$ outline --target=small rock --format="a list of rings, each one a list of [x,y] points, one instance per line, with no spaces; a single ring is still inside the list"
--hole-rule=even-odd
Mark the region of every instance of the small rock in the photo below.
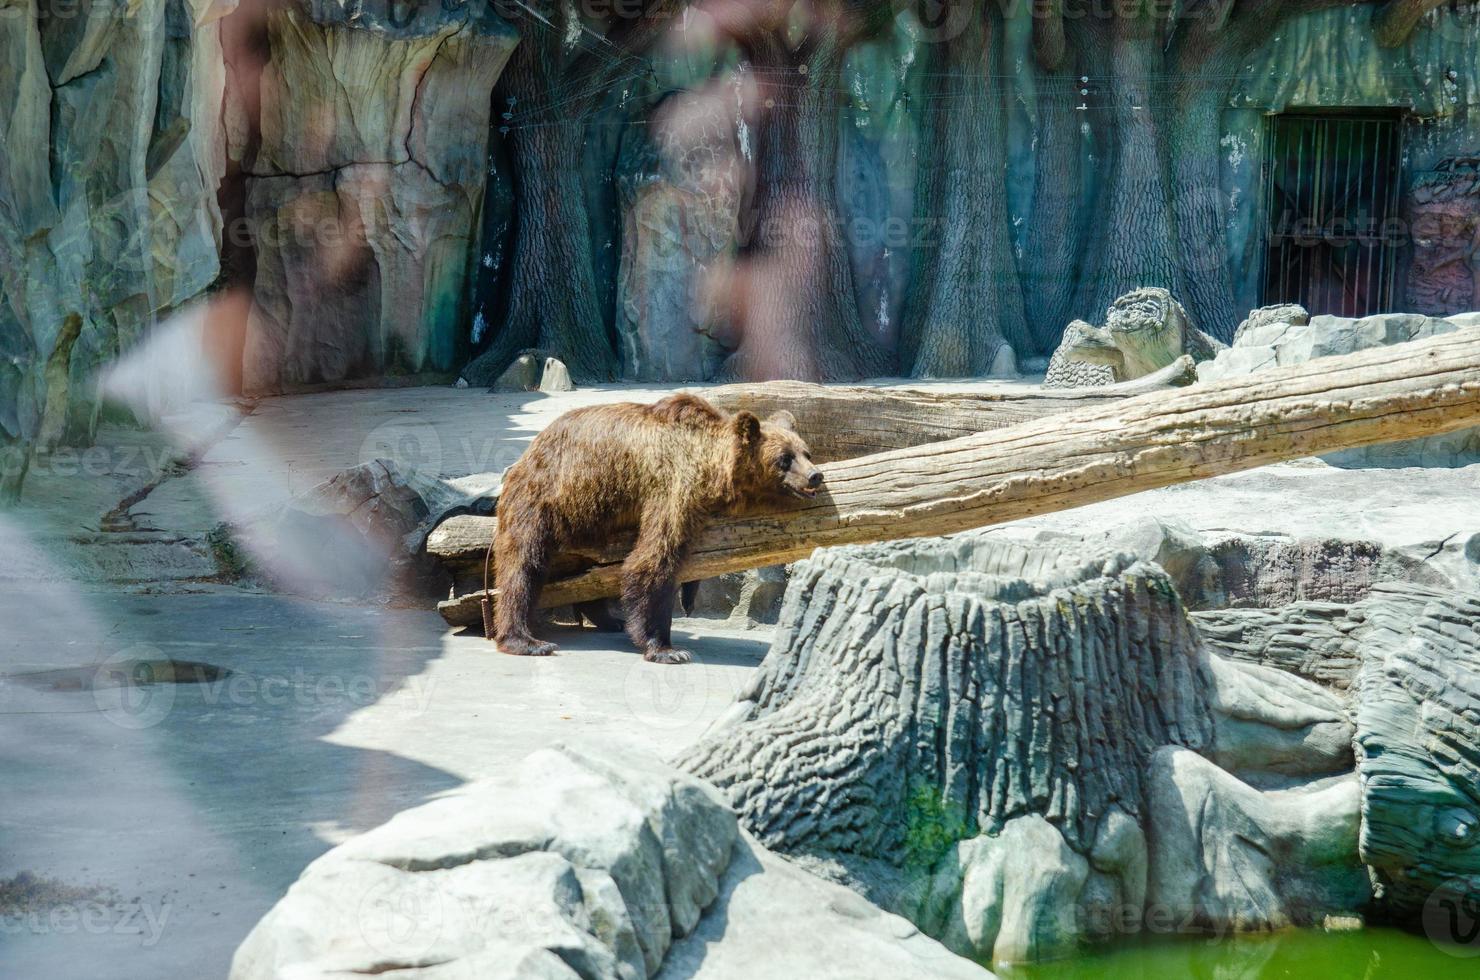
[[[527,392],[537,390],[540,384],[541,374],[540,364],[533,355],[525,353],[518,356],[495,381],[489,390],[493,392]]]
[[[1004,343],[999,348],[994,357],[988,373],[991,378],[1017,378],[1019,374],[1015,349],[1009,344]]]
[[[1234,333],[1233,346],[1241,346],[1251,342],[1245,338],[1249,332],[1273,326],[1303,325],[1309,322],[1310,316],[1303,306],[1295,304],[1280,304],[1259,308],[1251,311]]]
[[[572,392],[575,388],[566,365],[558,359],[551,357],[545,359],[539,383],[538,390],[544,393]]]

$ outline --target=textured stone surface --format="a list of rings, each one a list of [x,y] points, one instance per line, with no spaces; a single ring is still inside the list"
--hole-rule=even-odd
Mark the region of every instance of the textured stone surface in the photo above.
[[[217,278],[221,220],[215,193],[225,162],[220,110],[224,75],[218,19],[226,10],[203,0],[146,0],[126,6],[97,3],[69,7],[67,16],[42,16],[34,0],[9,5],[0,21],[0,146],[0,199],[6,202],[0,220],[0,456],[12,485],[31,448],[90,441],[97,423],[98,399],[94,376],[103,364],[130,348],[158,317],[206,289]]]
[[[1060,345],[1050,357],[1043,384],[1047,387],[1087,387],[1114,384],[1117,379],[1113,368],[1109,365],[1092,363],[1071,359],[1068,352],[1079,347],[1086,333],[1097,329],[1082,320],[1075,320],[1065,327]]]
[[[1274,667],[1343,692],[1353,684],[1360,660],[1353,632],[1358,624],[1348,618],[1349,605],[1333,602],[1297,602],[1278,607],[1214,610],[1193,613],[1194,621],[1207,644],[1232,659]]]
[[[427,533],[440,515],[468,500],[443,481],[402,468],[392,459],[376,459],[346,470],[282,505],[238,525],[222,525],[213,535],[213,541],[235,571],[270,581],[287,591],[322,598],[365,599],[435,595],[442,578],[422,547]]]
[[[1358,319],[1324,316],[1305,318],[1300,307],[1280,307],[1255,311],[1240,329],[1233,346],[1218,353],[1216,357],[1198,366],[1200,383],[1247,374],[1264,368],[1307,363],[1317,359],[1449,333],[1470,323],[1469,315],[1442,318],[1411,314],[1381,314]],[[1480,459],[1480,430],[1468,429],[1441,436],[1386,444],[1328,455],[1326,460],[1341,466],[1459,466]]]
[[[1292,325],[1303,325],[1309,323],[1310,315],[1305,308],[1297,304],[1277,304],[1252,310],[1236,329],[1231,346],[1237,347],[1260,343],[1254,336],[1256,331],[1274,330],[1276,336]]]
[[[1079,943],[1140,927],[1139,914],[1172,916],[1179,929],[1227,931],[1306,925],[1357,912],[1372,898],[1366,865],[1407,868],[1422,846],[1398,816],[1403,801],[1428,807],[1423,818],[1468,848],[1473,827],[1463,801],[1479,782],[1466,761],[1474,670],[1467,664],[1480,609],[1473,600],[1413,583],[1373,584],[1356,605],[1306,602],[1289,609],[1188,616],[1167,573],[1135,558],[1162,555],[1193,586],[1207,573],[1208,551],[1186,534],[1143,525],[1095,538],[1029,547],[984,534],[819,552],[794,568],[773,650],[728,716],[678,762],[726,790],[746,827],[767,843],[909,918],[954,950],[976,958],[1009,961],[1059,955]],[[1441,874],[1472,873],[1467,850],[1456,860],[1430,856],[1420,877],[1431,891]],[[1371,719],[1373,751],[1356,779],[1354,711]],[[1448,655],[1412,653],[1415,616]],[[1356,657],[1373,681],[1352,686]],[[1196,624],[1207,621],[1216,635],[1205,641]]]
[[[1350,604],[1366,597],[1378,582],[1397,581],[1433,586],[1474,587],[1480,547],[1469,549],[1467,539],[1405,547],[1358,537],[1321,536],[1299,537],[1274,533],[1243,533],[1224,529],[1198,532],[1182,520],[1134,515],[1099,532],[1015,529],[1009,536],[1031,546],[1058,549],[1081,557],[1127,555],[1158,563],[1171,577],[1187,607],[1216,617],[1236,608],[1274,616],[1280,609],[1304,602]],[[1238,525],[1258,528],[1242,516]],[[1023,568],[1022,574],[1033,575],[1033,568]],[[1475,551],[1474,558],[1464,557],[1467,550]]]
[[[1182,931],[1272,930],[1291,925],[1319,925],[1327,915],[1345,915],[1362,908],[1371,895],[1366,872],[1357,855],[1359,815],[1357,778],[1349,774],[1281,790],[1259,790],[1191,751],[1167,746],[1153,755],[1147,769],[1150,855],[1146,898],[1149,910]]]
[[[713,379],[728,352],[723,329],[724,314],[708,298],[707,276],[726,265],[735,254],[743,170],[738,142],[735,94],[728,90],[677,95],[665,99],[649,121],[647,140],[630,138],[624,149],[619,185],[623,220],[616,320],[622,376],[635,381]]]
[[[1414,232],[1413,256],[1409,267],[1406,297],[1411,307],[1438,316],[1480,310],[1480,157],[1450,158],[1413,178],[1406,210]]]
[[[770,566],[730,574],[703,581],[699,585],[691,615],[727,619],[730,625],[740,628],[775,625],[778,620],[791,566]]]
[[[1144,288],[1122,295],[1108,308],[1103,329],[1081,321],[1075,321],[1066,328],[1062,341],[1053,354],[1044,383],[1050,387],[1077,387],[1133,380],[1162,369],[1186,353],[1197,363],[1210,359],[1225,345],[1194,327],[1182,306],[1163,288]]]
[[[990,972],[954,954],[901,917],[883,911],[845,887],[819,879],[771,853],[743,832],[721,884],[719,896],[691,935],[674,942],[657,980],[749,980],[760,977],[792,977],[813,980],[990,980]]]
[[[620,764],[569,749],[547,749],[528,756],[511,778],[473,783],[442,799],[401,813],[383,826],[349,841],[315,861],[240,946],[233,962],[231,978],[320,977],[395,971],[397,976],[583,977],[636,980],[654,974],[674,940],[694,930],[703,909],[715,900],[738,835],[734,817],[714,789],[653,762],[625,757]]]
[[[1089,860],[1068,846],[1062,834],[1037,814],[1010,819],[996,835],[985,835],[958,843],[937,865],[917,915],[927,930],[940,936],[943,944],[965,956],[989,957],[994,962],[1018,962],[1052,958],[1070,953],[1086,935],[1072,912],[1091,872]],[[1113,880],[1117,897],[1144,886],[1145,864],[1143,860]]]
[[[1388,912],[1406,918],[1417,916],[1441,887],[1453,901],[1480,901],[1480,759],[1475,736],[1480,727],[1480,596],[1405,586],[1385,591],[1360,609],[1365,622],[1361,650],[1362,662],[1356,686],[1357,758],[1362,787],[1361,856],[1373,870],[1379,896]]]
[[[548,977],[622,980],[783,976],[830,978],[991,978],[987,971],[953,955],[902,918],[881,911],[854,893],[800,871],[738,832],[734,815],[715,788],[637,753],[606,755],[558,746],[532,753],[508,777],[471,783],[437,801],[402,812],[377,829],[351,839],[314,862],[248,936],[233,959],[232,980],[393,972],[407,977]]]
[[[512,28],[486,9],[470,5],[343,5],[334,1],[275,9],[266,19],[271,51],[260,82],[260,144],[249,164],[246,215],[254,232],[257,263],[242,380],[248,391],[266,392],[315,383],[423,372],[451,372],[466,355],[467,286],[477,253],[478,221],[484,191],[490,93],[517,38]]]
[[[1314,706],[1298,705],[1299,691],[1287,689],[1282,704],[1268,681],[1235,665],[1213,671],[1165,573],[1148,564],[963,537],[825,551],[794,566],[773,650],[726,720],[679,761],[728,791],[745,826],[769,846],[797,855],[912,920],[955,950],[975,957],[1019,960],[1058,954],[1079,941],[1108,933],[1089,913],[1104,906],[1120,906],[1144,891],[1145,863],[1106,814],[1118,813],[1138,828],[1145,820],[1142,768],[1156,747],[1175,743],[1217,753],[1219,725],[1229,754],[1277,768],[1305,741],[1316,755],[1350,755],[1350,728],[1333,697],[1307,684]],[[1092,873],[1087,863],[1097,850],[1102,857]]]
[[[891,562],[933,563],[900,547],[831,549],[795,566],[772,653],[738,702],[744,720],[691,749],[680,762],[729,791],[747,827],[767,846],[881,859],[901,868],[931,862],[969,827],[992,834],[1014,817],[1041,812],[1076,843],[1093,834],[1094,821],[1112,800],[1136,807],[1141,752],[1168,742],[1203,747],[1211,737],[1205,678],[1193,656],[1195,639],[1164,573],[1147,565],[1059,567],[1056,581],[996,575],[993,569],[1017,558],[1020,548],[977,546],[975,568],[910,573]],[[1127,693],[1111,702],[1061,698],[1090,675]],[[1152,716],[1135,708],[1140,692],[1155,689],[1162,708]],[[1132,658],[1115,653],[1121,630],[1139,652]],[[801,801],[821,796],[832,803],[822,815]],[[1049,653],[1071,641],[1063,657]]]

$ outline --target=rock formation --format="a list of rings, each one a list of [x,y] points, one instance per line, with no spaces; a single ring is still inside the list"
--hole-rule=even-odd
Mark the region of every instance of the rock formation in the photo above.
[[[795,566],[772,652],[725,721],[679,759],[681,765],[726,790],[746,828],[768,846],[855,887],[964,955],[1001,961],[1058,956],[1081,942],[1129,931],[1270,929],[1362,913],[1409,916],[1437,886],[1474,875],[1475,799],[1473,656],[1480,608],[1472,597],[1414,584],[1379,585],[1354,606],[1305,602],[1297,608],[1188,615],[1171,578],[1158,567],[1091,542],[1033,547],[977,534],[945,540],[834,549]],[[1163,544],[1157,548],[1195,580],[1196,567]]]
[[[1094,326],[1082,320],[1074,320],[1065,327],[1058,347],[1050,358],[1043,383],[1046,388],[1070,388],[1103,386],[1116,383],[1115,369],[1108,364],[1072,359],[1069,354],[1080,347],[1085,337],[1097,330]]]
[[[1373,871],[1378,895],[1390,913],[1412,920],[1423,912],[1425,904],[1446,888],[1453,898],[1473,903],[1480,894],[1480,758],[1475,737],[1480,727],[1480,596],[1410,587],[1388,591],[1353,611],[1364,623],[1359,640],[1362,663],[1356,683],[1357,766],[1362,782],[1361,858]]]
[[[0,23],[0,85],[8,104],[1,112],[0,219],[0,494],[16,494],[32,450],[90,441],[99,416],[97,374],[161,321],[223,280],[223,249],[248,247],[254,300],[243,349],[241,315],[218,327],[199,372],[220,371],[223,390],[275,391],[303,384],[455,369],[467,353],[465,300],[477,245],[491,88],[517,37],[490,9],[468,4],[297,2],[240,12],[241,18],[266,17],[266,59],[259,76],[245,67],[260,51],[223,47],[224,19],[236,13],[236,2],[145,0],[132,5],[80,4],[58,16],[47,3],[24,2]],[[243,197],[227,228],[217,194]]]
[[[260,980],[388,973],[427,980],[449,976],[639,980],[653,975],[719,980],[766,976],[835,978],[989,980],[990,973],[952,955],[902,921],[835,885],[822,882],[774,857],[737,829],[736,818],[715,788],[651,760],[625,755],[620,761],[568,748],[553,748],[529,755],[510,778],[475,783],[437,801],[404,812],[375,830],[352,839],[314,862],[245,940],[232,961],[231,980]]]
[[[81,4],[56,17],[45,3],[25,0],[0,17],[0,200],[0,419],[0,490],[16,491],[31,449],[90,440],[98,418],[97,371],[132,345],[158,318],[206,289],[218,276],[221,221],[215,191],[225,166],[221,108],[224,74],[218,19],[234,5],[201,0],[143,0],[134,4]]]
[[[492,89],[518,37],[490,8],[469,4],[346,4],[336,1],[275,9],[267,15],[268,56],[256,93],[233,92],[235,110],[255,102],[260,143],[231,146],[247,172],[245,210],[255,249],[254,304],[247,331],[242,384],[251,392],[273,392],[311,383],[457,370],[468,354],[468,304],[487,169],[487,139]]]
[[[712,94],[673,95],[662,103],[649,124],[650,139],[629,139],[619,180],[623,217],[616,320],[622,377],[640,381],[707,380],[715,376],[727,354],[724,311],[716,309],[708,276],[724,272],[737,247],[737,222],[743,174],[732,100]]]
[[[1432,170],[1414,177],[1407,210],[1414,235],[1414,252],[1408,274],[1407,299],[1410,308],[1441,316],[1480,310],[1480,157],[1444,159]]]
[[[269,583],[284,592],[318,598],[355,601],[422,601],[446,591],[446,575],[427,555],[424,541],[437,520],[450,513],[492,513],[500,480],[497,473],[446,480],[393,457],[398,447],[367,444],[366,451],[388,453],[342,471],[284,503],[247,516],[238,522],[218,524],[208,538],[222,568],[228,575]]]
[[[1391,346],[1480,324],[1480,313],[1461,314],[1446,318],[1409,314],[1382,314],[1356,319],[1331,316],[1309,316],[1301,306],[1287,305],[1254,310],[1237,331],[1233,345],[1198,366],[1199,382],[1216,381],[1274,367],[1284,367],[1367,349]],[[1327,455],[1327,461],[1344,466],[1380,465],[1441,466],[1460,465],[1480,459],[1480,430],[1466,429],[1440,436],[1389,443]]]
[[[1163,288],[1143,288],[1120,296],[1108,309],[1104,328],[1098,328],[1082,321],[1075,321],[1066,328],[1063,339],[1053,354],[1044,383],[1050,387],[1072,387],[1128,381],[1147,376],[1170,365],[1185,353],[1196,362],[1207,361],[1226,346],[1195,327],[1181,305]]]

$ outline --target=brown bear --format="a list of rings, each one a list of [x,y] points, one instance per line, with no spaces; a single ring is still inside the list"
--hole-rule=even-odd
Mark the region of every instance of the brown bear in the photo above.
[[[557,645],[535,639],[530,630],[530,615],[553,555],[565,547],[598,545],[625,531],[637,530],[637,539],[621,570],[626,632],[648,662],[687,663],[692,655],[671,645],[671,623],[677,575],[691,542],[713,515],[738,513],[785,496],[815,498],[823,479],[789,412],[778,412],[763,421],[749,411],[725,414],[701,398],[680,393],[651,405],[624,403],[576,409],[561,416],[535,438],[505,475],[498,503],[494,556],[498,593],[494,636],[501,651],[514,655],[549,656]]]

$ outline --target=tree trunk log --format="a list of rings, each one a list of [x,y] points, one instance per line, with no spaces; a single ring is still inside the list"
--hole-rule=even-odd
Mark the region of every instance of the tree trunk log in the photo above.
[[[780,34],[763,33],[750,39],[745,48],[760,96],[761,115],[756,127],[754,196],[748,214],[742,215],[743,273],[734,282],[730,301],[742,341],[727,367],[727,374],[744,379],[854,380],[892,373],[893,357],[865,331],[858,311],[855,285],[837,206],[839,79],[846,49],[834,30],[820,28],[803,51],[792,51]]]
[[[1066,326],[1072,319],[1087,214],[1082,173],[1085,137],[1081,133],[1083,113],[1078,111],[1080,85],[1074,72],[1064,71],[1042,76],[1035,106],[1035,185],[1031,220],[1026,231],[1025,254],[1019,270],[1029,329],[1036,353],[1051,354],[1061,341]],[[1093,317],[1104,311],[1089,311]]]
[[[825,491],[807,505],[715,520],[695,542],[680,577],[686,581],[796,560],[818,547],[938,535],[1002,523],[1308,455],[1448,432],[1480,423],[1480,330],[1469,329],[1429,340],[1370,350],[1171,392],[1159,392],[976,435],[829,464]],[[626,538],[617,540],[588,570],[547,583],[539,600],[545,608],[617,594]],[[441,559],[464,557],[469,542],[487,542],[493,534],[492,518],[459,517],[440,526],[429,538],[428,551]],[[476,599],[476,595],[442,604],[449,608]]]
[[[973,12],[961,32],[938,44],[928,45],[920,132],[921,166],[916,193],[916,213],[929,218],[928,243],[917,257],[911,300],[906,306],[900,342],[900,369],[914,377],[960,377],[989,375],[1005,342],[1024,355],[1033,351],[1011,238],[1005,179],[1007,157],[1000,56],[1002,20],[984,4]]]
[[[1107,64],[1110,75],[1107,112],[1117,141],[1090,247],[1090,263],[1081,282],[1077,309],[1089,322],[1099,323],[1110,304],[1121,295],[1140,287],[1161,286],[1178,295],[1182,284],[1174,237],[1164,130],[1155,110],[1162,95],[1157,82],[1165,67],[1153,20],[1139,13],[1115,16],[1101,34],[1109,54]]]
[[[798,431],[807,442],[816,462],[824,463],[928,444],[1002,428],[1088,406],[1104,404],[1152,391],[1190,384],[1197,379],[1193,359],[1185,356],[1156,373],[1121,384],[1081,389],[1027,388],[984,393],[826,386],[795,382],[727,385],[698,392],[707,400],[725,411],[748,410],[762,417],[783,409],[796,415]]]

